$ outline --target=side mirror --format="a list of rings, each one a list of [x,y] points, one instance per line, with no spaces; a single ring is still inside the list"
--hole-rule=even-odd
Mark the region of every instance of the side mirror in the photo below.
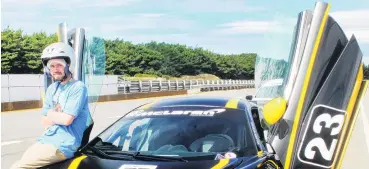
[[[246,98],[246,100],[252,100],[253,96],[251,95],[247,95]]]
[[[279,121],[285,113],[287,105],[287,101],[283,98],[279,97],[277,98],[275,98],[267,102],[263,107],[263,113],[265,121],[270,125],[272,125]]]

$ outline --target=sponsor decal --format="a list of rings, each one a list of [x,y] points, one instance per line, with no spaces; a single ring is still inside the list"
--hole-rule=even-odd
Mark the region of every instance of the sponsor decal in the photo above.
[[[172,116],[179,115],[198,116],[213,116],[216,114],[218,114],[226,111],[226,109],[212,109],[208,110],[175,110],[171,111],[167,110],[155,111],[137,110],[130,113],[125,117],[133,117],[152,116],[163,116],[161,115],[167,116],[174,115]]]
[[[302,141],[298,151],[298,158],[301,162],[312,165],[325,168],[330,168],[333,164],[337,146],[338,140],[340,136],[343,125],[344,125],[346,112],[335,108],[324,105],[318,105],[313,108],[308,121],[306,128],[304,132]]]
[[[226,159],[230,159],[237,158],[237,155],[235,153],[231,152],[226,152],[224,156],[221,154],[217,154],[215,158],[215,160]]]
[[[238,158],[237,157],[237,155],[235,153],[231,152],[226,152],[228,153],[225,153],[224,157],[228,159]]]

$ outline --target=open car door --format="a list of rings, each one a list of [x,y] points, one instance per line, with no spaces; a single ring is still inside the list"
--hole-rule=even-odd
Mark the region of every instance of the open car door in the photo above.
[[[323,2],[317,2],[313,11],[306,10],[299,13],[298,18],[293,24],[285,22],[285,26],[289,27],[294,32],[276,32],[274,36],[270,34],[266,36],[271,43],[267,53],[261,53],[256,62],[255,79],[257,85],[264,81],[283,78],[283,91],[274,91],[280,93],[277,99],[273,99],[265,105],[264,118],[271,125],[268,135],[268,141],[273,147],[279,156],[284,167],[289,169],[302,168],[340,168],[360,106],[360,102],[368,86],[368,81],[363,80],[362,52],[354,35],[347,37],[339,24],[329,15],[330,5]],[[273,109],[282,111],[271,111]],[[283,46],[290,43],[290,46]],[[278,106],[283,108],[276,109]]]

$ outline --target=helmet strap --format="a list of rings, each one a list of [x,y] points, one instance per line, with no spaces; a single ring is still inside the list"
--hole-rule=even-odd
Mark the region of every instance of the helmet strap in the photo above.
[[[69,66],[68,64],[67,64],[64,69],[65,75],[66,77],[70,75]]]
[[[69,65],[67,64],[64,69],[65,75],[61,81],[62,82],[68,78],[71,74],[70,70],[69,69]]]

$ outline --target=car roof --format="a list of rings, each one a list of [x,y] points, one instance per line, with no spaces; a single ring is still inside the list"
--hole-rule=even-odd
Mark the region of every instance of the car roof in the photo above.
[[[219,107],[233,109],[239,109],[244,110],[247,106],[244,100],[239,98],[225,97],[203,96],[183,96],[185,97],[170,98],[152,102],[152,103],[145,105],[144,108],[152,108],[173,107],[179,107],[188,106],[193,107],[197,106],[206,107]]]

